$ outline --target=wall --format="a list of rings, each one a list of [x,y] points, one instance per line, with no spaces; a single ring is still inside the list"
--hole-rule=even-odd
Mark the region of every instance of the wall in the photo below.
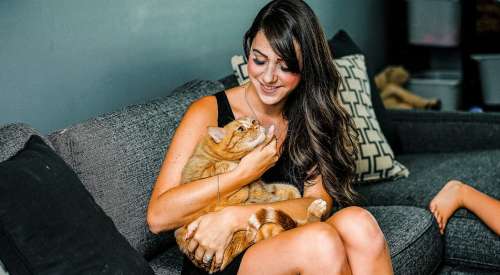
[[[0,0],[0,124],[15,122],[25,122],[46,133],[121,107],[167,94],[174,88],[194,78],[216,80],[232,72],[229,61],[232,55],[242,53],[242,37],[257,12],[268,1],[228,0],[122,0],[118,1],[88,0],[83,1],[53,0]],[[379,0],[336,0],[332,1],[310,0],[308,2],[318,15],[329,38],[340,28],[347,30],[367,54],[370,68],[382,68],[385,59],[384,22],[384,2]]]

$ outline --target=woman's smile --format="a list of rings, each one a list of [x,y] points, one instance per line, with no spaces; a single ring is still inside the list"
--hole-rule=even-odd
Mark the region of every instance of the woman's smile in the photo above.
[[[267,94],[273,94],[282,86],[278,85],[267,85],[259,81],[260,87],[261,87],[263,92]]]

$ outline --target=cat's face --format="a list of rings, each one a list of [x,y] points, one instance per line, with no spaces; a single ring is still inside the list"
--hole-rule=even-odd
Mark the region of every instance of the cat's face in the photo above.
[[[228,123],[224,128],[216,127],[209,127],[208,130],[209,137],[212,142],[210,146],[219,154],[229,159],[234,160],[242,158],[244,156],[266,140],[266,129],[259,124],[257,120],[250,118],[242,118]]]

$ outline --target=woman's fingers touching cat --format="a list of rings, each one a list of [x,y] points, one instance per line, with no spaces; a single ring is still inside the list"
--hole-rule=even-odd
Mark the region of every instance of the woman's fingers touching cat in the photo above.
[[[194,234],[198,228],[200,221],[199,217],[198,219],[197,219],[189,224],[187,228],[187,231],[184,237],[185,240],[187,240],[193,237]]]
[[[198,246],[194,254],[195,255],[195,259],[200,262],[201,262],[205,251],[201,246]]]
[[[217,267],[221,266],[221,263],[222,265],[225,250],[225,246],[224,248],[221,248],[216,251],[215,256],[216,265]]]
[[[191,239],[189,242],[188,247],[187,247],[189,252],[192,253],[194,253],[198,247],[198,241],[194,240],[196,239]]]

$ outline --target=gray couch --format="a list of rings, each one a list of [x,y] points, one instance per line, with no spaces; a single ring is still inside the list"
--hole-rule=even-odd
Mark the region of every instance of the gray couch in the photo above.
[[[377,114],[399,161],[406,165],[411,173],[409,178],[358,186],[358,190],[366,199],[362,202],[376,218],[384,232],[389,245],[396,274],[491,274],[500,272],[500,239],[467,210],[459,210],[450,221],[444,238],[439,234],[436,222],[425,208],[429,201],[449,178],[461,178],[496,198],[500,197],[499,179],[500,163],[500,115],[480,114],[401,112],[389,112],[380,107],[380,102],[373,102],[378,108]],[[119,231],[137,251],[143,255],[157,274],[180,274],[182,257],[175,244],[171,232],[155,235],[149,232],[145,219],[146,208],[153,185],[168,145],[179,121],[189,103],[198,98],[234,85],[234,80],[230,77],[219,81],[191,81],[173,91],[169,96],[133,106],[80,123],[52,133],[45,137],[60,155],[73,169],[95,200],[112,219]],[[27,124],[10,124],[0,127],[0,162],[16,153],[33,134],[44,136]]]

